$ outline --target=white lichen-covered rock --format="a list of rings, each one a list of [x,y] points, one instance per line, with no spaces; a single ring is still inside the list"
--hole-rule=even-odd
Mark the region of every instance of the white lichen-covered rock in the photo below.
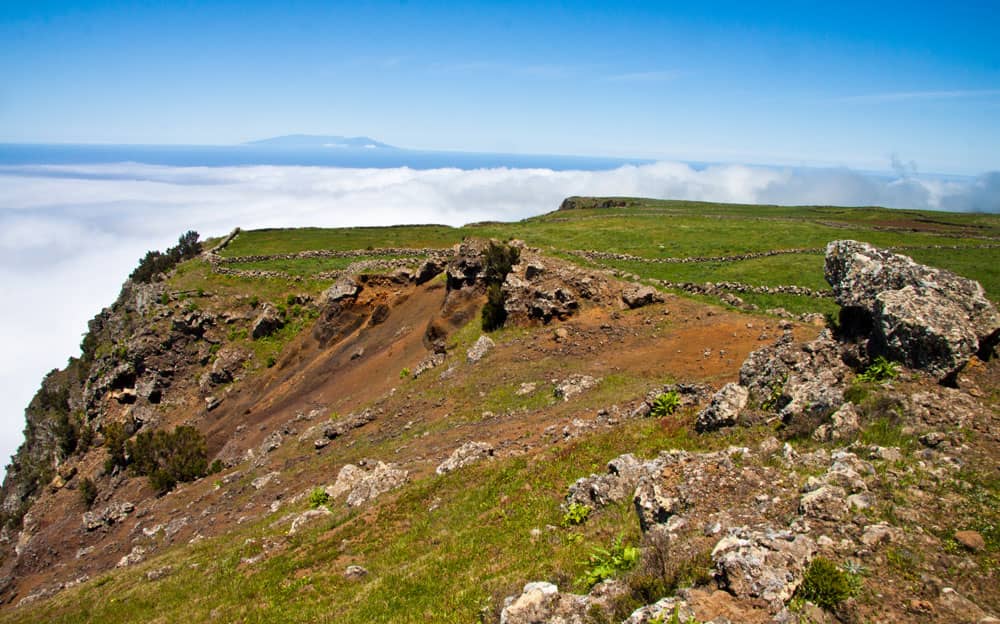
[[[805,493],[800,497],[799,510],[804,516],[817,519],[837,522],[845,519],[849,513],[846,491],[841,487],[830,485],[822,485],[817,488]]]
[[[815,430],[813,438],[818,441],[838,441],[852,438],[860,429],[860,414],[856,406],[852,403],[845,403],[831,415],[829,423],[822,425]]]
[[[656,603],[641,607],[632,612],[622,624],[649,624],[670,622],[675,613],[679,622],[687,622],[696,616],[694,612],[684,599],[673,596],[660,599]]]
[[[371,470],[366,471],[359,481],[351,489],[346,499],[347,506],[354,507],[363,505],[373,500],[383,494],[393,490],[405,484],[408,476],[408,472],[393,465],[379,461]]]
[[[355,280],[348,276],[342,276],[322,294],[321,299],[323,303],[340,301],[340,300],[355,296],[360,292],[360,288]]]
[[[453,452],[450,457],[436,468],[436,474],[442,475],[491,457],[494,451],[493,446],[487,443],[471,441],[464,444]]]
[[[869,331],[873,349],[909,366],[939,376],[947,376],[961,368],[983,345],[995,343],[1000,332],[1000,315],[979,283],[943,270],[919,264],[908,257],[879,249],[869,244],[850,240],[833,241],[826,248],[825,275],[833,290],[836,300],[844,309],[843,318],[853,319],[858,329]]]
[[[696,429],[701,432],[715,430],[727,426],[735,425],[742,410],[746,407],[749,397],[748,389],[736,383],[728,383],[713,396],[710,404],[698,414],[696,421]]]
[[[606,473],[601,475],[593,474],[587,477],[582,477],[570,486],[566,502],[567,506],[575,503],[597,509],[613,503],[625,502],[634,492],[642,472],[643,464],[631,454],[624,454],[614,459],[608,463]]]
[[[136,544],[128,554],[122,557],[116,565],[116,567],[121,568],[137,564],[144,560],[146,552],[146,549]]]
[[[600,381],[589,375],[576,374],[571,376],[560,382],[555,386],[554,393],[556,397],[568,401],[572,398],[596,386]]]
[[[255,340],[268,336],[284,326],[284,319],[276,307],[269,303],[265,303],[253,323],[251,331],[251,336]]]
[[[520,594],[508,597],[501,612],[500,624],[589,624],[597,617],[610,615],[612,602],[626,592],[624,585],[618,581],[608,580],[597,585],[586,595],[559,592],[557,585],[545,582],[535,582],[526,584]]]
[[[470,363],[475,363],[481,360],[495,345],[494,341],[487,336],[480,336],[480,337],[467,352],[467,358]]]
[[[321,518],[331,515],[330,510],[322,506],[318,508],[307,510],[296,516],[292,522],[288,534],[293,536],[306,525]]]
[[[336,499],[348,493],[361,481],[365,474],[363,469],[353,464],[346,464],[339,472],[334,484],[326,487],[325,492],[331,498]]]
[[[815,541],[807,535],[775,530],[769,527],[757,528],[742,527],[734,530],[716,544],[711,555],[715,568],[715,575],[720,585],[739,599],[761,599],[767,603],[773,612],[777,612],[793,594],[802,581],[806,569],[817,549]]]
[[[135,510],[134,504],[130,502],[124,501],[110,504],[100,512],[90,511],[84,513],[82,521],[85,529],[91,531],[105,525],[109,525],[122,522],[130,514]]]

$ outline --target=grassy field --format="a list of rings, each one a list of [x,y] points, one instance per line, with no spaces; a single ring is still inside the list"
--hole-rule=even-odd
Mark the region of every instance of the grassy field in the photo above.
[[[761,286],[794,285],[817,289],[828,288],[823,276],[822,250],[829,241],[848,238],[883,246],[914,247],[901,251],[919,260],[980,281],[991,298],[1000,301],[1000,247],[982,248],[986,245],[1000,245],[1000,217],[993,215],[947,213],[869,208],[753,206],[676,201],[634,199],[628,207],[563,210],[513,223],[474,224],[455,229],[444,226],[407,226],[375,228],[264,230],[244,232],[222,253],[226,256],[287,253],[321,249],[364,249],[370,247],[448,247],[468,236],[518,239],[581,264],[630,272],[639,276],[677,282],[734,281]],[[808,252],[732,262],[703,262],[688,264],[662,264],[633,261],[587,261],[565,252],[583,250],[623,253],[645,258],[688,257],[713,257],[802,248]],[[318,272],[345,268],[351,261],[340,259],[267,260],[238,267],[283,271],[306,278]],[[749,295],[742,298],[763,307],[784,307],[794,312],[831,312],[830,302],[786,295]],[[942,245],[961,249],[930,249]]]

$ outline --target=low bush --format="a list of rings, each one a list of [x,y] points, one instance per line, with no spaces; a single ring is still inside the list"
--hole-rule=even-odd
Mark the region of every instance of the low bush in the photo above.
[[[898,363],[888,360],[882,356],[878,356],[863,372],[857,375],[856,380],[860,382],[882,384],[897,378],[899,374],[900,367]]]
[[[80,498],[86,508],[90,509],[95,501],[98,493],[96,485],[89,477],[81,480],[80,484],[78,488]]]
[[[655,399],[650,413],[652,417],[658,418],[672,415],[680,406],[680,398],[676,390],[660,395]]]
[[[633,568],[639,561],[640,551],[637,547],[624,544],[620,535],[612,543],[608,549],[595,548],[587,561],[587,567],[578,582],[589,590],[595,585],[603,581],[618,575]]]
[[[308,501],[310,508],[315,509],[327,504],[330,499],[330,497],[323,488],[318,487],[311,491]]]
[[[162,430],[141,433],[125,443],[131,473],[138,476],[148,476],[151,484],[158,492],[163,493],[170,490],[179,482],[193,481],[206,475],[208,468],[206,444],[204,437],[196,428],[188,426],[179,426],[172,433]]]
[[[201,252],[201,245],[198,241],[199,235],[194,231],[189,231],[179,237],[177,245],[169,248],[164,252],[153,250],[147,252],[128,278],[133,281],[143,283],[149,283],[158,275],[168,271],[181,262],[195,257]]]
[[[563,524],[567,526],[579,525],[584,523],[588,518],[592,510],[590,506],[575,502],[570,504],[563,517]]]
[[[804,578],[796,593],[797,597],[807,600],[827,610],[831,610],[845,600],[857,594],[860,587],[860,577],[843,570],[832,561],[823,557],[815,557],[807,570]]]

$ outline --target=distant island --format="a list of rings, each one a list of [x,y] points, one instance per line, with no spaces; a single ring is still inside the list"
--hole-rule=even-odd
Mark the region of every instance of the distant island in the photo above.
[[[315,135],[293,134],[247,142],[246,145],[285,148],[351,148],[374,149],[399,149],[394,146],[378,141],[366,136],[350,137],[331,135]]]

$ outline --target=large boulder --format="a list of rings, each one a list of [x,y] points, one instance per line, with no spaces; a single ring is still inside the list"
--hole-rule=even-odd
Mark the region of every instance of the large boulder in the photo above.
[[[777,612],[793,594],[803,579],[807,567],[817,549],[816,543],[811,537],[786,531],[779,531],[768,527],[754,528],[743,527],[734,530],[716,544],[711,555],[715,568],[715,575],[721,587],[740,599],[761,599],[767,603],[773,612]]]
[[[833,289],[837,303],[843,307],[842,319],[849,321],[855,331],[868,333],[872,349],[909,366],[943,377],[955,372],[976,352],[995,343],[1000,333],[1000,316],[979,283],[947,271],[919,264],[908,257],[882,250],[863,242],[844,240],[831,242],[826,249],[825,277]]]
[[[700,432],[715,430],[727,426],[731,426],[736,424],[741,411],[746,407],[749,396],[748,389],[735,383],[728,383],[718,392],[714,395],[709,405],[698,414],[696,422],[696,429]]]
[[[265,303],[260,312],[253,323],[251,334],[253,339],[256,340],[270,335],[284,326],[284,319],[276,307],[269,303]]]

